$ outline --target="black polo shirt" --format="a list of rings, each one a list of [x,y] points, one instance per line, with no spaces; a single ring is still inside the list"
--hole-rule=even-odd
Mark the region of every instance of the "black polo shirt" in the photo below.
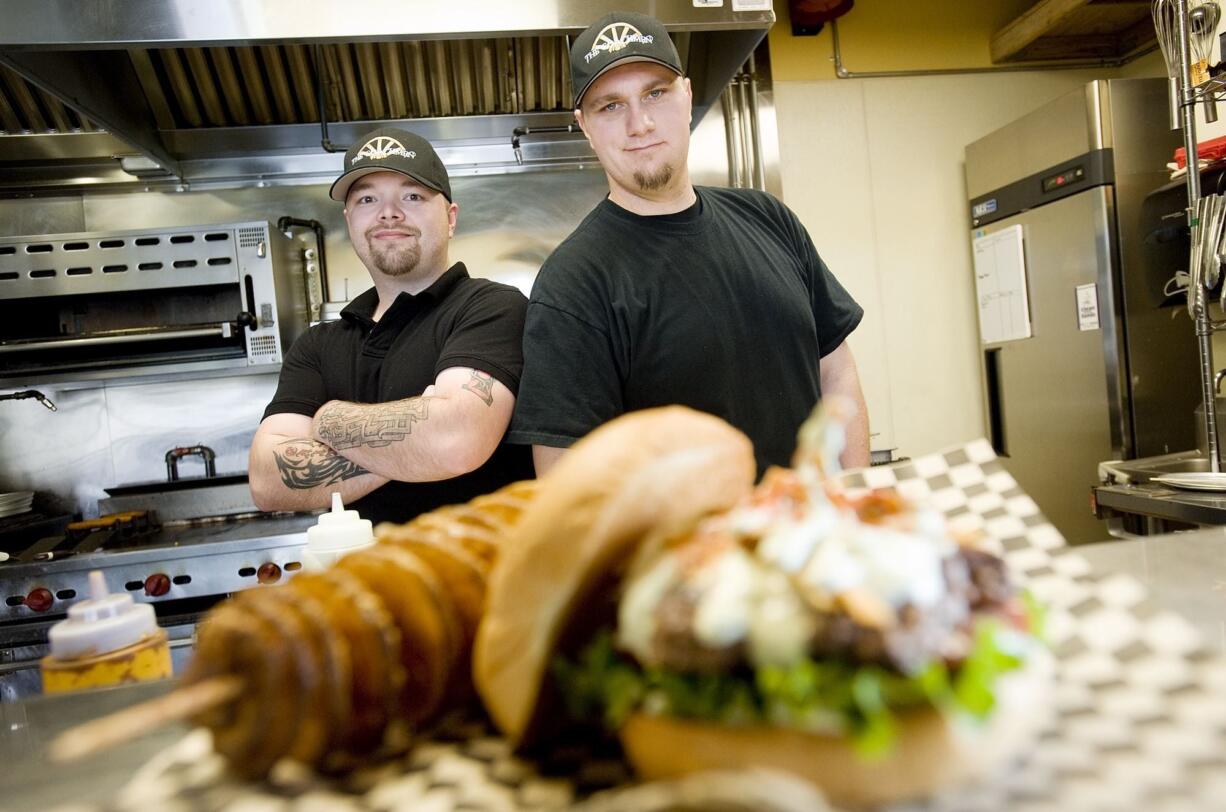
[[[522,370],[521,342],[526,306],[525,296],[516,288],[488,280],[471,278],[462,263],[456,263],[428,288],[415,296],[402,292],[377,322],[372,317],[378,304],[378,292],[372,288],[354,299],[341,313],[340,320],[314,325],[293,344],[283,363],[277,392],[263,415],[293,413],[312,417],[325,402],[338,400],[361,403],[379,403],[421,395],[445,368],[468,367],[488,373],[516,394]],[[450,480],[414,483],[391,481],[350,506],[372,521],[404,521],[439,506],[463,502],[513,481],[533,477],[530,449],[503,443],[480,469]]]
[[[797,430],[820,397],[820,359],[837,348],[858,325],[864,313],[819,257],[807,232],[794,213],[770,195],[750,190],[697,187],[694,206],[672,215],[639,216],[605,199],[547,259],[532,289],[524,339],[525,371],[509,436],[510,441],[564,447],[623,412],[676,403],[721,416],[753,440],[760,474],[769,465],[788,465],[796,444]]]

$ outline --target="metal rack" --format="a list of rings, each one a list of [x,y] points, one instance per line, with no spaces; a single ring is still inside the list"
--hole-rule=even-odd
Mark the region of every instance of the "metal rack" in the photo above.
[[[1215,101],[1222,101],[1226,100],[1226,74],[1215,77],[1211,77],[1207,82],[1193,88],[1194,97],[1197,103],[1202,103],[1211,99]]]
[[[1216,99],[1218,94],[1226,91],[1226,84],[1215,78],[1200,87],[1191,82],[1191,52],[1189,7],[1187,0],[1175,0],[1178,23],[1178,46],[1180,69],[1179,81],[1180,116],[1186,154],[1188,202],[1188,221],[1190,227],[1196,227],[1196,206],[1201,197],[1195,111],[1196,105]],[[1198,347],[1208,455],[1212,472],[1220,472],[1219,440],[1216,418],[1212,340],[1214,326],[1209,317],[1208,292],[1204,291],[1204,305],[1195,308],[1195,325]],[[1188,296],[1194,296],[1195,292],[1189,289]]]

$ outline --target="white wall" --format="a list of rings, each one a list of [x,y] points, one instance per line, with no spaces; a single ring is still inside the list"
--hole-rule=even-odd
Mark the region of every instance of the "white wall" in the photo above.
[[[785,202],[799,214],[828,265],[866,309],[866,319],[851,338],[869,404],[873,448],[897,447],[900,454],[912,456],[985,435],[964,170],[965,145],[1056,97],[1106,73],[1057,71],[829,81],[780,81],[775,84]]]

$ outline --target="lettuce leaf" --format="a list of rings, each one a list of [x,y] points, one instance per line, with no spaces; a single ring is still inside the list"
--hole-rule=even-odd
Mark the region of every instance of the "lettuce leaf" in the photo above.
[[[937,659],[915,674],[905,675],[875,665],[859,666],[840,661],[804,659],[786,667],[764,667],[711,674],[679,673],[640,665],[616,650],[610,630],[600,633],[573,661],[559,656],[552,664],[553,674],[564,695],[570,716],[578,720],[600,719],[613,730],[635,711],[732,724],[768,724],[851,737],[858,752],[867,758],[888,754],[897,737],[897,712],[926,705],[983,719],[993,708],[996,679],[1023,664],[1017,632],[1004,627],[1000,621],[987,616],[976,623],[972,651],[959,667],[953,670]]]

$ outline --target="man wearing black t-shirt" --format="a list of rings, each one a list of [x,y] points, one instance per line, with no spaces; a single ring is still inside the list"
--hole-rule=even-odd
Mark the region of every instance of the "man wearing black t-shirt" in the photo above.
[[[723,417],[753,439],[759,470],[789,463],[799,426],[822,394],[849,396],[857,406],[841,461],[847,467],[868,465],[868,425],[857,371],[847,340],[864,313],[828,270],[796,215],[772,196],[753,190],[692,187],[687,165],[691,116],[691,89],[669,36],[658,20],[637,14],[616,11],[589,27],[571,46],[571,63],[577,119],[607,174],[610,193],[544,263],[531,293],[524,339],[525,370],[508,440],[532,445],[538,475],[548,469],[569,445],[595,427],[623,412],[677,402]]]
[[[383,127],[360,139],[345,155],[344,171],[330,189],[332,199],[343,202],[351,243],[375,285],[344,308],[338,321],[315,325],[296,341],[285,358],[277,391],[257,431],[250,451],[249,474],[254,501],[263,510],[306,510],[328,506],[333,490],[371,521],[403,521],[441,505],[460,502],[531,474],[530,455],[521,447],[503,444],[522,370],[521,340],[526,300],[516,288],[469,276],[462,262],[450,266],[447,249],[458,219],[446,170],[427,140],[404,130]]]

